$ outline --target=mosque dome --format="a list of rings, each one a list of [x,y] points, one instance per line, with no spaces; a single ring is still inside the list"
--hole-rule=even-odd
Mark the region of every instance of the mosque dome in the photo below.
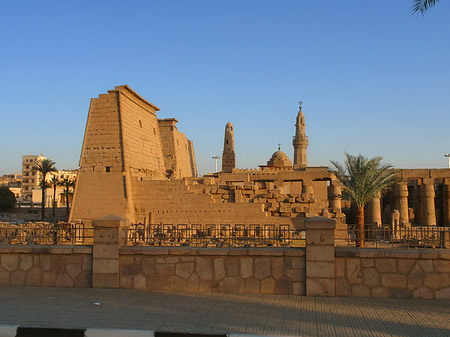
[[[288,157],[283,151],[279,150],[275,152],[267,163],[267,166],[272,167],[283,168],[292,167],[292,163]]]

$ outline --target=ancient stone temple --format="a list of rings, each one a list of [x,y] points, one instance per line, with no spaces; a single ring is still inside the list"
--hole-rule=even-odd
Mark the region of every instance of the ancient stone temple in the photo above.
[[[305,118],[300,105],[293,144],[295,153],[294,166],[285,153],[280,150],[274,153],[267,163],[258,169],[236,169],[233,124],[227,123],[225,130],[222,172],[196,178],[196,168],[193,144],[176,127],[177,120],[173,118],[158,120],[156,113],[159,109],[144,99],[127,86],[119,86],[91,101],[81,155],[79,176],[76,185],[73,205],[70,217],[72,221],[79,220],[89,223],[94,219],[105,215],[112,214],[127,218],[133,223],[208,224],[268,224],[294,226],[301,225],[306,217],[321,215],[335,218],[341,223],[345,221],[340,202],[340,188],[326,167],[306,167],[307,138],[305,132]]]

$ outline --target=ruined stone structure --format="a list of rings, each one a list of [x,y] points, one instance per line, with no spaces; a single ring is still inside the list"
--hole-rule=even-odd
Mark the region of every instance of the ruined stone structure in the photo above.
[[[222,158],[222,171],[227,173],[231,173],[236,167],[235,151],[234,142],[234,134],[232,122],[228,122],[225,128],[224,147]]]
[[[193,143],[176,128],[177,119],[158,119],[156,113],[159,109],[141,97],[127,86],[119,86],[91,101],[81,157],[79,174],[70,219],[89,223],[92,219],[112,213],[128,219],[133,223],[212,224],[267,224],[301,226],[306,218],[320,215],[336,219],[338,228],[346,222],[341,199],[342,190],[339,180],[325,167],[307,167],[307,142],[305,117],[300,104],[296,122],[295,135],[293,139],[294,153],[294,164],[280,149],[273,154],[266,164],[256,169],[236,169],[233,125],[228,122],[225,128],[222,172],[196,178],[196,168]],[[415,170],[398,170],[401,180],[388,194],[376,196],[366,207],[366,224],[390,224],[398,211],[398,226],[423,225],[450,225],[450,169],[439,169]]]
[[[134,220],[135,211],[133,182],[149,179],[167,179],[171,177],[181,178],[195,176],[196,170],[194,152],[192,144],[186,137],[177,130],[174,119],[158,121],[156,114],[159,108],[148,102],[127,86],[119,86],[91,100],[81,155],[79,176],[78,176],[70,219],[89,220],[109,214],[113,209],[115,214]]]
[[[331,182],[333,177],[326,167],[306,167],[307,138],[305,134],[305,121],[301,106],[298,112],[294,145],[296,156],[296,171],[285,153],[279,150],[273,154],[267,165],[255,170],[236,170],[233,124],[227,123],[225,130],[222,172],[196,179],[196,167],[192,142],[176,129],[176,119],[157,120],[156,113],[159,109],[141,97],[127,86],[119,86],[91,101],[81,157],[79,178],[75,190],[74,203],[70,218],[88,223],[93,219],[112,213],[138,223],[204,224],[208,223],[249,224],[269,224],[299,226],[306,217],[323,215],[343,221],[338,190]]]
[[[379,225],[382,223],[390,223],[390,217],[394,210],[398,210],[400,226],[420,225],[429,226],[450,226],[450,169],[399,169],[398,172],[401,181],[397,184],[386,194],[382,197],[378,196],[371,201],[366,209],[367,223],[376,223]]]

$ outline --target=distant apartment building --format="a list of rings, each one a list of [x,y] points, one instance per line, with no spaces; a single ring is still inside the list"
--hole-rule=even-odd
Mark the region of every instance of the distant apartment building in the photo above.
[[[40,173],[33,171],[34,164],[38,161],[48,159],[42,154],[38,155],[22,155],[22,188],[21,193],[22,191],[22,203],[27,204],[32,202],[33,190],[38,188],[40,178]]]

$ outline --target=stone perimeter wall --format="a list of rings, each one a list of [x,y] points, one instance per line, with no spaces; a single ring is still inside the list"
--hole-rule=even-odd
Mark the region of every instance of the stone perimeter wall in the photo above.
[[[293,248],[278,249],[274,248],[232,248],[228,249],[204,248],[186,248],[182,247],[170,248],[144,247],[121,247],[120,252],[120,288],[156,291],[181,291],[214,293],[218,292],[233,293],[244,293],[305,295],[305,249]]]
[[[2,245],[0,248],[0,286],[31,286],[54,287],[72,287],[87,288],[91,287],[92,281],[92,247],[88,246],[32,246]]]
[[[336,296],[400,298],[437,299],[450,299],[450,250],[436,249],[411,250],[395,249],[380,249],[336,248],[336,268],[335,272],[336,280]]]

